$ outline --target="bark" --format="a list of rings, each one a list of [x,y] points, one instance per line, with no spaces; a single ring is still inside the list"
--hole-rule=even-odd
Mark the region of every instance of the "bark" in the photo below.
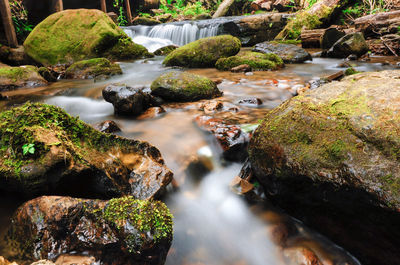
[[[235,1],[233,0],[224,0],[219,6],[216,12],[214,13],[213,18],[216,18],[224,16],[229,10],[232,5],[233,5]]]
[[[387,12],[369,15],[359,18],[354,21],[356,30],[363,32],[365,37],[379,37],[379,36],[392,33],[392,34],[396,34],[400,25],[400,10],[396,10],[398,11]]]
[[[321,48],[325,50],[326,50],[333,46],[334,43],[346,34],[341,30],[336,27],[331,27],[326,29],[303,30],[301,33],[301,37],[302,47],[305,48]]]
[[[105,13],[107,13],[106,2],[105,0],[104,0],[99,1],[101,2],[101,10]]]
[[[10,47],[17,47],[18,43],[15,31],[14,25],[12,21],[12,17],[9,2],[8,0],[0,0],[0,10],[3,24],[7,40]]]

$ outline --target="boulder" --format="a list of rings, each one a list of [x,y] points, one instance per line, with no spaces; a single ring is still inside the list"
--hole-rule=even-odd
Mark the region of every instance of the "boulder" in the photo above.
[[[103,57],[115,60],[125,60],[134,59],[151,56],[145,47],[134,43],[131,40],[107,15],[99,10],[91,9],[70,9],[52,14],[35,27],[24,42],[25,52],[37,62],[46,65],[65,64],[92,58]]]
[[[220,35],[222,36],[211,37],[200,39],[196,41],[192,42],[181,47],[172,52],[167,56],[163,62],[167,66],[178,66],[195,68],[196,67],[213,67],[218,59],[222,57],[227,57],[232,56],[236,54],[240,51],[241,46],[241,42],[238,38],[227,35]]]
[[[19,193],[26,197],[30,197],[42,194],[64,194],[76,196],[96,196],[102,198],[108,198],[112,196],[132,195],[136,198],[143,199],[153,198],[162,193],[172,179],[172,172],[166,167],[158,149],[146,142],[122,138],[117,136],[100,132],[76,118],[72,117],[60,108],[53,106],[39,103],[27,104],[0,113],[0,190]]]
[[[161,22],[157,20],[151,18],[145,17],[138,17],[134,19],[133,18],[132,25],[145,25],[149,26],[161,24]]]
[[[216,62],[215,67],[219,70],[230,70],[238,66],[245,64],[249,66],[254,70],[276,70],[284,66],[282,59],[276,55],[271,53],[265,54],[257,52],[245,51],[246,52],[241,52],[237,55],[225,58],[221,58]]]
[[[38,72],[45,80],[49,82],[53,82],[57,81],[57,79],[54,73],[55,72],[50,71],[48,68],[44,67],[40,67],[38,70]]]
[[[115,122],[111,120],[107,120],[100,123],[94,125],[94,127],[95,129],[105,133],[111,133],[120,132],[121,130],[116,122]]]
[[[221,96],[222,94],[218,89],[215,83],[211,80],[206,77],[186,72],[177,71],[173,71],[159,76],[151,85],[151,94],[155,96],[160,97],[168,101],[177,102],[181,102],[194,101],[202,99],[209,99],[215,97]]]
[[[11,90],[23,87],[36,87],[43,86],[47,85],[47,81],[38,73],[38,69],[34,66],[23,66],[19,67],[0,67],[0,91],[4,91]]]
[[[95,58],[81,61],[72,64],[71,66],[67,68],[66,73],[66,78],[73,79],[105,79],[109,78],[113,76],[122,74],[122,70],[119,65],[120,64],[112,63],[107,59],[105,58]]]
[[[254,45],[256,46],[253,49],[254,52],[266,53],[272,53],[278,55],[282,59],[284,63],[301,63],[308,60],[312,60],[311,55],[304,49],[293,44],[286,44],[275,42],[265,42]]]
[[[327,55],[328,57],[341,58],[345,58],[353,54],[360,56],[366,53],[369,49],[369,48],[366,42],[362,33],[357,32],[355,33],[348,34],[341,38],[328,50]]]
[[[120,115],[136,116],[140,114],[155,104],[156,104],[153,98],[150,94],[150,90],[146,91],[147,88],[143,87],[130,87],[124,84],[112,84],[104,88],[102,92],[103,98],[108,102],[112,103],[114,107],[115,114]]]
[[[400,98],[400,70],[369,73],[363,73],[345,77],[343,81],[330,83],[306,92],[286,102],[266,115],[264,120],[252,137],[249,148],[249,155],[253,171],[259,181],[264,187],[271,200],[293,215],[321,232],[353,254],[364,264],[399,264],[398,247],[400,240],[400,230],[396,229],[400,221],[400,165],[399,161],[400,145],[400,124],[398,120],[398,102]]]
[[[155,55],[159,56],[166,55],[170,54],[170,53],[178,48],[178,46],[174,45],[167,45],[169,46],[165,46],[160,48],[155,51],[154,52]]]
[[[95,257],[96,261],[102,264],[125,264],[136,265],[143,264],[160,265],[164,264],[167,253],[171,245],[173,235],[172,226],[172,216],[164,203],[151,200],[146,201],[135,199],[131,196],[112,199],[108,201],[94,200],[55,196],[42,196],[25,203],[17,209],[12,219],[12,223],[8,232],[7,243],[12,247],[14,255],[20,259],[28,260],[49,259],[54,261],[60,254],[69,253],[85,254]]]

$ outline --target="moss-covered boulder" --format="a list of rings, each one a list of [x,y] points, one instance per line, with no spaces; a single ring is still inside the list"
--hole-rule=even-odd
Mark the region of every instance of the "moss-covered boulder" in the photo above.
[[[400,88],[400,70],[357,74],[347,77],[342,81],[327,84],[291,99],[269,113],[254,134],[249,147],[249,155],[253,170],[273,201],[307,224],[316,228],[357,257],[364,264],[396,264],[400,262],[398,251],[400,229],[394,229],[400,222],[400,125],[399,114]]]
[[[179,47],[177,46],[172,44],[172,45],[165,46],[160,48],[155,51],[154,52],[155,55],[160,56],[164,55],[165,56],[169,54],[173,51],[177,49]]]
[[[270,53],[266,54],[255,52],[245,51],[247,52],[241,52],[237,55],[226,58],[221,58],[216,62],[215,67],[219,70],[229,70],[240,65],[249,65],[252,69],[257,70],[275,70],[283,67],[284,65],[283,60],[278,56],[274,54]]]
[[[71,65],[66,71],[66,77],[74,79],[89,79],[93,78],[97,79],[102,78],[109,78],[113,76],[122,74],[122,70],[119,65],[120,64],[112,63],[107,59],[105,58],[92,58],[94,59],[85,60],[77,62]]]
[[[70,63],[91,58],[102,57],[106,57],[110,59],[123,60],[136,59],[142,57],[146,57],[150,55],[146,48],[140,45],[133,43],[129,37],[104,13],[99,10],[79,9],[71,9],[55,13],[51,15],[35,27],[24,42],[25,52],[36,61],[45,65],[50,65]]]
[[[0,91],[4,91],[11,90],[23,87],[35,87],[47,85],[47,81],[38,73],[38,69],[34,66],[23,66],[19,67],[0,67]]]
[[[341,58],[345,58],[349,56],[350,55],[355,55],[360,56],[368,52],[369,48],[368,44],[366,42],[362,33],[358,32],[354,33],[348,34],[338,40],[327,52],[327,56],[330,57]]]
[[[159,76],[151,85],[151,94],[162,98],[168,101],[177,102],[181,102],[194,101],[202,99],[207,99],[215,97],[222,95],[214,82],[206,77],[201,76],[185,72],[175,71],[170,72]]]
[[[312,55],[304,49],[293,44],[281,43],[272,41],[270,42],[265,42],[254,45],[253,51],[257,52],[266,53],[272,53],[278,55],[282,59],[284,63],[302,63],[308,60],[312,60]]]
[[[194,68],[199,67],[213,67],[218,59],[222,57],[227,57],[235,55],[239,52],[241,47],[241,43],[239,39],[235,37],[228,35],[220,35],[222,36],[211,37],[200,39],[191,43],[185,45],[179,48],[172,52],[167,56],[163,62],[167,66],[178,66]]]
[[[17,209],[13,217],[11,226],[8,233],[7,242],[13,252],[10,256],[19,260],[29,261],[43,259],[55,259],[61,254],[74,252],[87,254],[94,257],[100,264],[126,264],[130,265],[145,264],[160,265],[164,263],[173,238],[172,216],[164,203],[151,200],[136,200],[130,196],[112,199],[108,201],[93,200],[54,196],[43,196],[27,202]]]
[[[0,190],[6,191],[17,192],[29,197],[41,194],[66,194],[82,196],[95,196],[106,198],[113,196],[132,195],[136,198],[145,199],[155,197],[160,194],[172,179],[172,173],[165,165],[160,153],[157,148],[145,142],[127,139],[100,132],[76,118],[72,117],[60,108],[40,103],[34,104],[27,104],[0,113]]]

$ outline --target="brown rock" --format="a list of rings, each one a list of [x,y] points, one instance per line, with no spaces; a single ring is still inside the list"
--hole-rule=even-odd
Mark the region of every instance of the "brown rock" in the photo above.
[[[112,133],[121,131],[121,130],[117,124],[113,121],[111,120],[107,120],[100,123],[94,125],[94,128],[102,132],[107,133]]]
[[[247,64],[244,64],[237,66],[230,69],[230,71],[235,73],[240,72],[248,72],[252,71],[251,67]]]

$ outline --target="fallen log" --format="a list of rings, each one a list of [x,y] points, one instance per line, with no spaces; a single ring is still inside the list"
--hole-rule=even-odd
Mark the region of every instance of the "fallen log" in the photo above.
[[[400,10],[396,10],[398,11],[387,12],[374,14],[365,16],[358,18],[354,21],[355,29],[362,32],[367,39],[369,37],[374,38],[391,33],[396,34],[400,25]]]
[[[224,16],[229,10],[232,5],[234,4],[235,0],[224,0],[218,7],[218,8],[214,14],[212,18],[216,18]]]
[[[325,29],[303,30],[302,30],[300,38],[301,38],[302,47],[305,48],[321,48],[325,50],[326,50],[332,47],[335,42],[345,35],[344,31],[341,30],[336,27],[332,27]]]

